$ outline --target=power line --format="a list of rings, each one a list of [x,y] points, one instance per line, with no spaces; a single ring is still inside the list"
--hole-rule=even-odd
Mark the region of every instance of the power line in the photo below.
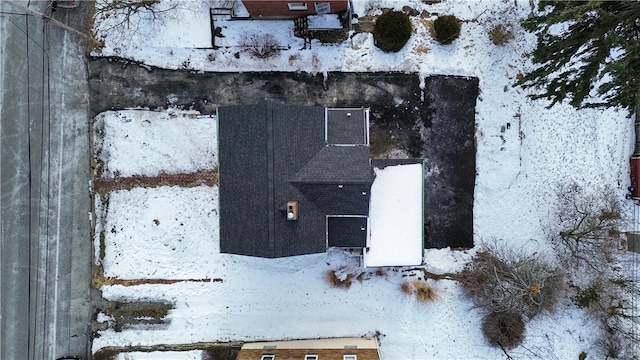
[[[49,219],[50,197],[50,170],[51,164],[50,160],[51,144],[50,145],[51,137],[50,133],[51,117],[50,76],[49,41],[49,22],[45,20],[43,23],[43,48],[42,67],[43,71],[42,76],[42,134],[41,139],[42,143],[41,150],[41,163],[45,164],[45,154],[46,152],[46,186],[45,221],[45,259],[48,259],[49,253]],[[45,260],[44,273],[44,283],[45,295],[49,290],[49,261]],[[49,317],[49,308],[45,299],[44,310],[44,319],[46,324]],[[48,326],[44,326],[44,333],[43,340],[45,344],[48,339],[47,332]],[[45,116],[47,127],[47,145],[45,150]],[[45,355],[45,346],[42,346],[42,359],[51,358]],[[42,172],[45,170],[43,166]],[[57,330],[53,329],[54,333]]]
[[[31,70],[30,53],[29,16],[24,13],[25,23],[25,34],[27,38],[25,42],[26,55],[27,93],[27,150],[28,176],[27,185],[29,197],[28,206],[28,222],[29,226],[28,237],[28,277],[29,281],[28,294],[29,299],[28,314],[29,320],[27,330],[28,337],[27,344],[27,351],[28,359],[33,359],[33,353],[35,345],[35,335],[34,331],[36,321],[35,314],[32,310],[34,301],[35,293],[32,282],[32,252],[33,238],[32,215],[33,209],[32,190],[32,181],[33,173],[32,168],[31,149],[32,145],[31,136],[31,83],[30,85],[31,78],[30,74]]]

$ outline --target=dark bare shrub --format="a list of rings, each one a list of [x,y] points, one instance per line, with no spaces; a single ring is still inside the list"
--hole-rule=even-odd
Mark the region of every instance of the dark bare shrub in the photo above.
[[[499,25],[494,26],[490,32],[489,31],[490,38],[494,44],[498,46],[502,46],[506,44],[510,41],[514,39],[514,36],[510,24],[505,25],[501,24],[497,24]]]
[[[434,22],[433,27],[435,33],[435,37],[438,42],[445,45],[447,44],[451,44],[454,40],[458,38],[460,34],[462,21],[454,16],[450,15],[446,15],[437,18]]]
[[[278,53],[280,46],[275,37],[271,34],[267,33],[263,34],[252,32],[247,35],[243,40],[240,45],[254,57],[264,59],[269,58],[273,56]]]
[[[483,318],[482,327],[483,333],[488,341],[493,345],[497,345],[505,349],[509,349],[513,348],[521,343],[523,339],[524,330],[525,326],[524,321],[521,315],[513,313],[498,313],[494,312],[487,315]]]
[[[478,252],[474,258],[465,268],[460,277],[461,283],[466,294],[473,299],[476,305],[488,313],[512,313],[521,314],[529,320],[545,310],[551,310],[555,304],[562,286],[562,274],[558,269],[545,261],[538,255],[503,251],[499,253],[491,249],[487,249]]]

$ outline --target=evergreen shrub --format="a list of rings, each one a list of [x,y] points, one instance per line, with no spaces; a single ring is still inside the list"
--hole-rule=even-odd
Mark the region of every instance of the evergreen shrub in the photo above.
[[[454,40],[458,38],[460,33],[462,21],[454,16],[450,15],[446,15],[437,18],[434,22],[433,27],[434,27],[435,37],[438,42],[442,44],[451,44]]]
[[[389,11],[379,16],[376,21],[373,32],[374,36],[375,45],[382,50],[386,52],[398,52],[406,44],[410,37],[412,32],[412,27],[411,22],[408,16],[402,12],[396,11]]]

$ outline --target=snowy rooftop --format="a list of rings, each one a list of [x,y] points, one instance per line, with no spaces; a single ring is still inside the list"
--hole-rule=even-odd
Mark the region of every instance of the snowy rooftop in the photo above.
[[[364,263],[367,267],[420,265],[422,261],[423,249],[423,196],[423,176],[421,164],[389,166],[383,169],[374,169],[376,176],[371,189],[370,212],[370,233],[369,246],[364,255]]]

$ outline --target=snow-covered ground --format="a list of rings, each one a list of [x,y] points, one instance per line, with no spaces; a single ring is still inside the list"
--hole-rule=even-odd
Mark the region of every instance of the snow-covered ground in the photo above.
[[[223,47],[217,50],[199,48],[210,33],[208,16],[202,15],[213,1],[163,0],[163,6],[179,5],[161,22],[142,21],[132,33],[101,32],[113,19],[95,23],[97,31],[105,37],[105,47],[93,55],[120,56],[167,68],[190,68],[206,71],[407,71],[423,75],[444,74],[478,76],[480,91],[476,109],[477,171],[474,204],[474,240],[476,244],[490,243],[532,251],[547,251],[543,227],[554,211],[556,187],[573,181],[592,190],[612,185],[623,197],[629,182],[627,160],[632,151],[632,123],[625,112],[613,110],[577,110],[564,103],[547,110],[548,102],[527,99],[528,91],[512,86],[517,76],[531,68],[530,56],[536,41],[517,24],[532,11],[528,0],[482,1],[445,0],[437,5],[426,5],[422,1],[354,0],[358,14],[379,14],[382,7],[400,9],[405,5],[432,13],[453,14],[464,20],[460,37],[449,46],[438,45],[429,34],[426,18],[412,17],[415,33],[400,53],[386,54],[376,48],[369,33],[358,33],[344,43],[329,46],[314,42],[311,49],[300,50],[304,42],[291,36],[291,22],[257,21],[221,21]],[[164,188],[120,190],[110,195],[106,225],[105,274],[123,278],[219,278],[224,282],[192,282],[102,287],[104,298],[111,300],[161,299],[175,304],[166,327],[152,330],[146,328],[102,331],[93,342],[94,351],[106,346],[192,343],[197,341],[264,340],[348,336],[381,333],[381,354],[384,359],[433,359],[504,358],[504,352],[487,344],[480,330],[481,315],[463,295],[457,283],[445,280],[430,283],[440,291],[440,301],[423,304],[399,291],[403,272],[389,270],[344,290],[330,287],[323,277],[326,271],[345,265],[356,266],[357,260],[341,252],[276,259],[263,259],[218,253],[214,241],[217,188],[199,187],[190,189]],[[154,176],[161,172],[188,172],[215,166],[215,139],[186,135],[182,123],[160,120],[152,128],[155,136],[144,135],[150,150],[159,156],[148,156],[144,166],[134,164],[141,155],[143,125],[113,121],[111,130],[105,126],[105,143],[123,141],[122,145],[110,146],[109,156],[101,155],[106,171]],[[513,357],[575,359],[583,351],[594,355],[598,328],[583,312],[565,301],[551,314],[539,316],[527,325],[524,344],[509,352]],[[274,35],[282,46],[290,48],[269,59],[255,59],[237,46],[252,27]],[[436,273],[460,271],[474,251],[426,250],[426,269]],[[503,46],[493,45],[488,34],[494,25],[510,23],[515,39]],[[182,143],[165,141],[172,137],[189,137],[194,144],[181,150]],[[209,158],[201,165],[195,151],[205,152]],[[202,124],[202,132],[216,133],[211,125]],[[172,160],[163,163],[164,153]]]
[[[114,112],[106,112],[98,115],[95,120],[94,155],[103,165],[102,178],[125,177],[137,175],[156,176],[162,173],[174,174],[195,172],[201,170],[213,170],[217,165],[217,130],[215,117],[201,115],[194,111],[178,111],[156,112],[136,110],[127,110]],[[174,131],[177,127],[181,131]]]
[[[106,225],[105,232],[105,253],[102,263],[105,275],[123,279],[193,279],[215,277],[218,264],[216,255],[219,248],[218,203],[218,188],[205,186],[189,188],[164,186],[153,188],[134,188],[130,190],[119,190],[110,193],[108,209],[102,215]]]

